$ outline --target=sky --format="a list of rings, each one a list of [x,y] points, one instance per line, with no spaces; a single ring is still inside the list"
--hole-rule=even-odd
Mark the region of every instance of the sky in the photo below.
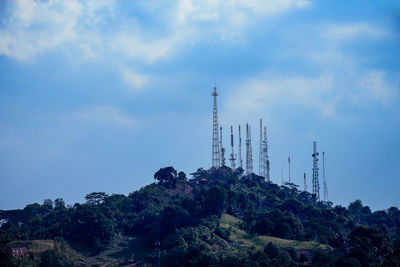
[[[236,137],[237,126],[249,123],[252,127],[254,170],[258,173],[259,118],[267,125],[272,182],[280,184],[282,177],[288,179],[287,158],[291,157],[291,180],[303,187],[303,173],[307,173],[309,190],[311,186],[313,141],[317,141],[319,152],[325,151],[326,178],[330,200],[336,205],[348,206],[350,202],[359,199],[374,210],[400,206],[400,155],[400,2],[396,0],[368,1],[305,0],[149,1],[6,0],[0,2],[0,209],[20,209],[28,204],[61,197],[69,204],[83,201],[86,194],[102,190],[107,193],[127,194],[153,182],[153,174],[162,167],[171,166],[188,174],[201,167],[207,169],[211,166],[212,132],[212,89],[217,85],[219,122],[223,129],[224,146],[229,150],[229,127],[234,124]]]

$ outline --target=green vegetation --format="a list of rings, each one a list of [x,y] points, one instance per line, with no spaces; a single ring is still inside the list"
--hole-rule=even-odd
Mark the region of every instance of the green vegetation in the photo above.
[[[227,230],[229,233],[229,239],[236,244],[246,247],[254,247],[258,249],[262,249],[269,243],[271,243],[277,247],[284,249],[293,248],[296,250],[329,250],[333,249],[330,246],[318,243],[314,241],[306,241],[290,240],[269,236],[249,234],[245,231],[239,228],[243,223],[242,221],[228,214],[222,214],[220,222],[220,227]]]
[[[0,218],[3,223],[0,228],[0,266],[116,266],[134,264],[145,266],[159,265],[166,266],[388,266],[400,266],[400,211],[395,207],[373,212],[358,199],[347,207],[333,206],[331,202],[317,202],[312,194],[298,191],[295,186],[281,186],[263,181],[258,175],[243,176],[243,169],[232,170],[228,167],[207,170],[199,169],[192,174],[193,179],[187,180],[186,174],[168,166],[156,172],[154,178],[158,181],[128,195],[108,195],[103,192],[93,192],[86,196],[87,203],[67,206],[61,198],[28,205],[22,210],[0,211]],[[16,248],[23,248],[20,256],[12,256]]]

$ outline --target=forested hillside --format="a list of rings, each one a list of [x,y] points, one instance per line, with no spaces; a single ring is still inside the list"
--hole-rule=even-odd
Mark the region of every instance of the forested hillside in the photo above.
[[[281,186],[266,182],[258,175],[243,176],[243,169],[232,170],[228,167],[208,170],[198,169],[188,180],[185,173],[177,171],[170,166],[159,170],[154,176],[156,182],[131,193],[127,196],[118,194],[108,195],[103,192],[94,192],[86,196],[86,203],[66,206],[62,198],[28,205],[22,210],[0,211],[0,266],[83,266],[88,265],[135,266],[245,266],[400,266],[400,211],[395,207],[373,212],[359,200],[352,202],[348,207],[336,206],[330,203],[316,201],[310,193],[298,190],[295,184]]]

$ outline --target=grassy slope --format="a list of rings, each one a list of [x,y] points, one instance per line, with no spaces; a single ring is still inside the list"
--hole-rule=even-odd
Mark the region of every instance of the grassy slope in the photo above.
[[[241,246],[248,247],[254,246],[259,249],[263,249],[269,242],[273,243],[276,246],[282,248],[287,248],[292,247],[296,250],[328,250],[333,249],[329,246],[325,245],[312,241],[303,241],[291,240],[283,239],[275,237],[259,235],[250,235],[245,232],[238,227],[242,222],[238,219],[232,216],[227,214],[223,214],[221,218],[220,225],[221,227],[230,231],[229,239],[233,242]]]

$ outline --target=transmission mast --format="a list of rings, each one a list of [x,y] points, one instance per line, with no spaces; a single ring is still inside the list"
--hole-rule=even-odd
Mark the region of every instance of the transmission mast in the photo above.
[[[288,180],[290,184],[291,182],[291,166],[290,157],[288,157]]]
[[[236,165],[235,161],[236,159],[236,155],[234,153],[234,139],[233,130],[233,126],[231,126],[231,153],[230,158],[231,166],[232,170],[235,170],[236,169]]]
[[[239,124],[239,128],[237,129],[239,129],[238,133],[239,139],[238,154],[238,163],[239,167],[243,169],[243,163],[242,159],[241,146],[242,142],[241,135],[241,128]]]
[[[260,129],[259,148],[259,176],[266,178],[266,170],[265,153],[264,149],[265,145],[265,141],[263,137],[263,130],[262,123],[262,119],[260,119]]]
[[[329,201],[328,193],[327,182],[326,184],[325,169],[325,160],[324,151],[323,154],[323,186],[324,200],[325,202]]]
[[[319,153],[317,151],[317,145],[315,141],[313,143],[313,155],[312,153],[313,161],[313,167],[312,169],[313,173],[312,182],[313,186],[312,195],[313,193],[318,201],[320,200],[320,194],[319,190],[320,190],[319,182],[318,169],[319,171],[318,164],[318,157]]]
[[[251,135],[251,125],[250,127],[247,123],[246,126],[246,172],[249,176],[250,175],[253,173],[253,165],[252,154]]]
[[[212,167],[217,168],[221,167],[220,166],[220,154],[219,145],[218,126],[217,103],[217,99],[218,93],[217,95],[216,87],[214,87],[214,90],[212,94],[213,98],[213,131],[212,150]]]
[[[304,173],[304,191],[307,191],[307,187],[306,178],[306,173]]]
[[[225,148],[223,148],[222,141],[222,127],[220,127],[220,141],[221,157],[221,166],[226,166],[225,155]]]
[[[265,177],[267,182],[270,182],[270,163],[268,153],[268,149],[267,132],[267,127],[264,127],[264,148],[263,146],[264,152],[264,162],[266,166],[265,165],[266,170],[266,174]]]

